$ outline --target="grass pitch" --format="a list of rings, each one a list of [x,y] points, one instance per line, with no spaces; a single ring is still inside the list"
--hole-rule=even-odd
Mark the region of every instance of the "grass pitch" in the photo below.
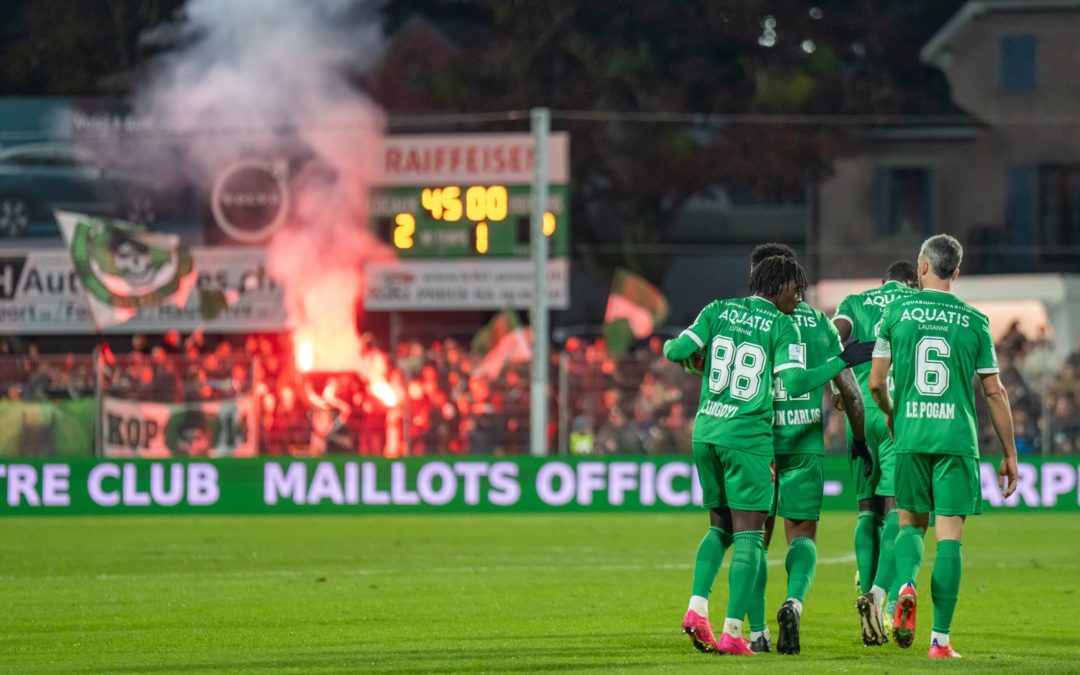
[[[17,673],[372,672],[580,671],[663,672],[696,670],[902,672],[947,668],[953,671],[1063,672],[1080,670],[1077,580],[1080,569],[1080,520],[1076,515],[1003,513],[978,517],[968,527],[961,594],[952,637],[965,659],[945,664],[926,660],[930,624],[929,581],[934,546],[931,532],[921,579],[920,623],[914,648],[863,648],[853,601],[852,514],[826,513],[819,537],[820,566],[804,612],[801,656],[717,657],[696,653],[678,629],[688,596],[693,555],[706,523],[704,513],[678,515],[217,517],[76,517],[0,519],[0,671]],[[770,553],[769,619],[775,639],[774,613],[784,595],[783,545],[777,540]],[[726,563],[713,593],[713,615],[721,618],[726,604]]]

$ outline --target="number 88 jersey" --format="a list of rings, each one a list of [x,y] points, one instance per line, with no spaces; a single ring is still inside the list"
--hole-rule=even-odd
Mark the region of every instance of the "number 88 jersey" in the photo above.
[[[705,353],[705,368],[699,405],[694,424],[693,440],[762,455],[773,455],[773,382],[775,375],[786,368],[805,368],[805,349],[801,342],[799,330],[792,318],[782,313],[769,301],[757,296],[715,301],[703,309],[693,324],[684,331]]]
[[[893,403],[896,448],[901,452],[950,454],[978,458],[977,424],[973,385],[975,375],[998,373],[998,366],[987,317],[949,292],[930,289],[893,301],[883,312],[874,357],[891,357],[895,391]]]

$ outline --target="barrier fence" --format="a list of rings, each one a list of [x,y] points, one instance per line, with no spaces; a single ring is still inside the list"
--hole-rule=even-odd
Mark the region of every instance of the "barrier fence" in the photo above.
[[[697,509],[702,502],[693,464],[686,457],[626,458],[407,458],[402,460],[330,458],[273,458],[202,460],[89,459],[0,461],[0,515],[97,514],[236,514],[466,512],[593,512],[616,511],[653,512]],[[997,486],[996,461],[980,462],[981,485],[987,511],[1046,510],[1080,512],[1080,496],[1077,491],[1080,457],[1024,459],[1019,465],[1018,491],[1006,501]],[[825,511],[856,509],[855,487],[845,457],[825,458]]]
[[[108,355],[0,356],[0,457],[224,457],[345,455],[388,458],[445,455],[517,456],[528,453],[529,363],[508,364],[496,378],[478,374],[468,353],[456,355],[452,346],[434,357],[399,357],[378,385],[355,373],[297,373],[275,359],[220,350],[206,355],[168,354],[159,347],[147,354]],[[571,347],[552,358],[548,443],[552,454],[567,456],[661,456],[685,454],[690,446],[701,381],[661,358],[659,338],[624,356],[611,356],[598,343]],[[1020,455],[1063,455],[1080,452],[1080,361],[1075,354],[1062,365],[1046,362],[1037,370],[1002,353],[1002,378],[1010,394]],[[845,454],[844,417],[823,401],[828,454]],[[997,454],[1000,449],[979,396],[980,444],[984,454]]]

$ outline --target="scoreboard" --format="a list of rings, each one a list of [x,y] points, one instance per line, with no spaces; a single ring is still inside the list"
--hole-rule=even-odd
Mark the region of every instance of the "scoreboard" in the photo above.
[[[371,195],[370,211],[373,231],[392,249],[398,261],[391,265],[371,263],[365,293],[366,306],[373,310],[422,309],[500,309],[504,307],[528,307],[532,283],[530,253],[534,140],[528,133],[389,135],[380,156],[379,175]],[[548,237],[550,302],[556,309],[568,303],[568,260],[570,245],[569,188],[569,134],[558,131],[549,135],[547,157],[549,194],[543,217],[543,234]]]
[[[459,184],[384,188],[375,192],[371,205],[377,233],[401,258],[437,258],[483,256],[498,257],[528,257],[531,232],[531,186],[498,184],[481,185]],[[549,186],[549,201],[544,216],[544,234],[549,237],[549,249],[554,256],[567,256],[569,247],[569,205],[566,185]]]

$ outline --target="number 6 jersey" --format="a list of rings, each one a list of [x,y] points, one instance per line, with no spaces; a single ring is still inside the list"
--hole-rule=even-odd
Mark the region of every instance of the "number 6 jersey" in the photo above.
[[[908,453],[934,453],[978,457],[976,408],[973,387],[974,376],[999,372],[987,317],[949,292],[925,288],[918,293],[895,301],[885,308],[873,357],[891,357],[895,391],[893,403],[896,449]]]

